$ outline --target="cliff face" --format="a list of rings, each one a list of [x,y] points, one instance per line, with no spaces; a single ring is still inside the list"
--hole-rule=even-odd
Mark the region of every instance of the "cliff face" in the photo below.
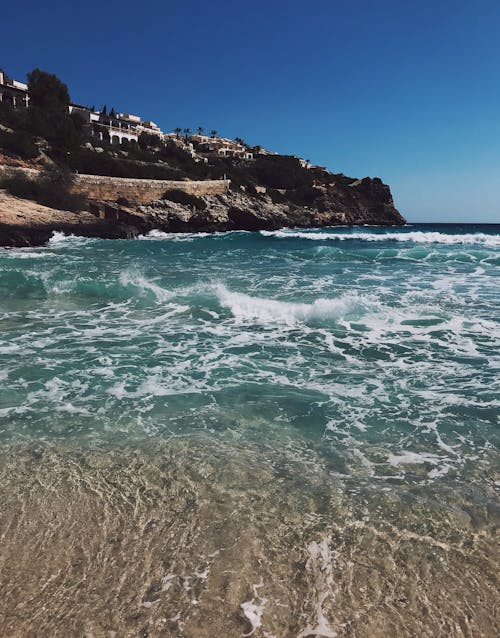
[[[155,227],[168,232],[246,230],[252,231],[263,230],[273,230],[285,227],[319,227],[324,226],[369,224],[386,225],[402,225],[406,221],[395,208],[389,187],[383,184],[380,179],[364,178],[346,186],[333,184],[316,188],[318,192],[312,206],[300,205],[289,202],[274,202],[268,194],[252,195],[241,192],[231,192],[211,198],[205,198],[207,208],[202,211],[194,211],[184,206],[161,200],[139,208],[140,213],[156,223]]]
[[[158,200],[139,207],[126,207],[104,202],[92,202],[91,212],[72,213],[51,209],[26,200],[18,199],[0,191],[0,246],[31,246],[44,244],[55,231],[93,237],[112,238],[130,238],[157,228],[166,232],[207,232],[237,230],[272,230],[284,227],[310,227],[360,224],[401,225],[406,222],[394,206],[390,189],[378,179],[365,178],[347,183],[334,183],[317,187],[314,191],[314,200],[308,205],[286,201],[277,201],[268,194],[250,194],[243,191],[229,191],[228,193],[203,197],[206,208],[201,210],[166,200]]]

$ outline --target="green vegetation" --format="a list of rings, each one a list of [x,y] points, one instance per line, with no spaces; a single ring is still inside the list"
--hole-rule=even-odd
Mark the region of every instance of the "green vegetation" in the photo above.
[[[196,163],[189,154],[173,142],[164,143],[155,135],[144,133],[140,137],[138,145],[126,141],[119,146],[91,139],[90,143],[100,148],[103,152],[97,152],[91,148],[81,147],[68,153],[64,159],[64,163],[71,169],[80,173],[120,177],[151,179],[164,179],[177,180],[185,178],[196,179],[203,179],[221,176],[218,172],[215,176],[213,168],[201,163]]]
[[[137,178],[148,179],[179,179],[179,172],[166,166],[142,162],[137,162],[122,157],[118,157],[108,152],[96,153],[95,151],[85,148],[79,148],[70,153],[66,159],[66,163],[69,168],[79,173],[117,177]]]
[[[319,197],[321,197],[322,193],[319,189],[309,185],[305,185],[290,191],[288,193],[290,200],[298,205],[305,206],[312,206]]]
[[[53,208],[78,212],[88,207],[88,201],[82,196],[71,192],[71,185],[74,178],[72,174],[66,171],[56,169],[44,171],[38,178],[31,179],[21,172],[13,170],[10,174],[3,176],[0,182],[0,187],[5,189],[12,195],[35,201],[40,204]]]
[[[255,162],[254,172],[256,177],[262,185],[275,189],[295,189],[300,187],[313,185],[314,177],[308,169],[301,167],[298,159],[290,156],[269,155],[267,156],[258,156]]]
[[[267,193],[271,199],[273,203],[278,204],[285,203],[288,201],[286,197],[280,192],[278,190],[272,189],[267,189]]]
[[[63,159],[65,153],[79,147],[83,140],[82,130],[84,125],[79,118],[69,115],[68,106],[70,101],[68,88],[55,75],[36,69],[28,74],[28,84],[30,95],[30,107],[28,111],[27,123],[32,134],[44,138],[54,148],[55,159]]]
[[[11,133],[0,130],[0,147],[10,154],[16,155],[26,160],[33,159],[39,155],[39,150],[35,143],[34,137],[25,131],[14,131]]]
[[[29,131],[30,127],[29,118],[29,111],[23,108],[19,109],[14,109],[9,103],[0,103],[0,123],[4,126],[17,131],[20,130]]]
[[[24,140],[12,140],[12,138],[3,138],[1,146],[14,153],[13,145],[18,143],[19,155],[25,159],[29,159],[30,151],[27,134],[32,139],[36,137],[42,138],[48,142],[53,159],[60,161],[64,159],[68,152],[80,146],[83,140],[83,126],[80,119],[68,114],[69,95],[67,87],[53,75],[35,68],[28,76],[28,84],[30,92],[30,109],[14,109],[8,105],[0,105],[0,122],[18,133],[24,134]],[[10,148],[3,144],[11,142]]]
[[[163,194],[162,199],[185,205],[188,205],[197,210],[202,210],[206,208],[206,202],[201,198],[190,194],[178,189],[169,189]]]
[[[67,86],[54,75],[36,68],[28,74],[28,86],[30,98],[30,106],[45,113],[54,113],[67,114],[70,100],[69,93]]]
[[[156,149],[161,146],[161,142],[158,136],[150,133],[142,132],[139,137],[138,140],[139,147],[142,149]]]
[[[293,202],[299,205],[314,205],[322,193],[315,186],[335,181],[347,186],[353,180],[342,175],[332,175],[325,170],[303,168],[296,157],[262,154],[260,146],[253,147],[254,161],[210,155],[207,162],[195,160],[188,151],[174,140],[164,141],[154,133],[142,132],[137,144],[126,141],[119,145],[111,143],[103,126],[104,139],[99,140],[91,136],[83,120],[77,115],[68,115],[69,93],[67,86],[54,75],[36,68],[28,76],[30,95],[30,108],[16,110],[5,104],[0,104],[0,121],[8,130],[0,130],[0,147],[5,153],[29,160],[38,156],[40,147],[59,166],[69,171],[81,173],[117,177],[172,180],[187,179],[219,179],[226,175],[235,190],[244,188],[247,193],[257,195],[256,186],[265,186],[268,194],[275,203]],[[192,129],[176,127],[175,132],[179,140],[182,133],[187,143]],[[196,198],[187,203],[197,208],[203,200]],[[217,137],[217,131],[213,129],[209,132],[212,138]],[[36,186],[37,198],[42,197],[40,187]],[[196,149],[201,150],[203,146],[193,141]],[[245,145],[244,140],[238,136],[236,142]],[[104,115],[108,110],[105,104],[101,110]],[[196,128],[201,135],[204,130],[201,126]],[[108,114],[114,114],[114,107]]]

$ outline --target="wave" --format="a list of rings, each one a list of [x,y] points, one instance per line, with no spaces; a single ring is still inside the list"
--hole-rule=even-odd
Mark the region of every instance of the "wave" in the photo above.
[[[236,230],[232,231],[202,232],[165,232],[158,229],[153,229],[146,234],[142,234],[137,237],[138,240],[160,240],[183,241],[192,241],[197,239],[226,237],[234,235],[248,235],[251,231]]]
[[[171,233],[173,232],[168,233],[157,229],[153,229],[146,234],[140,235],[136,238],[139,240],[161,240],[184,241],[192,241],[195,239],[207,237],[211,234],[206,232],[194,233]]]
[[[72,234],[67,235],[63,232],[57,231],[53,231],[52,235],[48,242],[52,247],[61,245],[69,243],[73,244],[76,243],[80,244],[91,242],[96,240],[93,238],[85,237]]]
[[[455,262],[472,263],[481,262],[496,265],[500,259],[498,251],[479,245],[468,247],[463,245],[462,249],[455,247],[448,250],[433,245],[399,246],[388,247],[367,245],[357,249],[349,248],[348,250],[339,246],[321,244],[301,251],[296,257],[300,259],[308,258],[313,259],[317,258],[331,260],[350,262],[356,261],[363,262],[371,261],[375,262],[392,261],[413,261],[434,263]]]
[[[251,296],[243,293],[233,292],[220,284],[215,286],[215,293],[221,306],[229,309],[234,318],[241,321],[255,321],[259,323],[277,323],[292,324],[316,320],[344,317],[347,313],[359,311],[367,307],[369,301],[361,298],[358,294],[351,293],[345,294],[338,298],[320,298],[310,303],[291,302]]]
[[[15,259],[32,259],[52,257],[59,257],[58,253],[51,252],[44,249],[36,250],[36,248],[29,248],[22,247],[18,248],[10,249],[2,253],[2,258]]]
[[[152,293],[158,302],[166,302],[171,300],[177,293],[162,288],[161,286],[150,280],[140,273],[128,270],[121,273],[119,279],[121,285],[125,287],[132,287],[138,289],[142,293]]]
[[[489,247],[500,247],[500,235],[491,235],[483,233],[448,234],[432,231],[427,232],[421,231],[376,233],[362,232],[349,233],[329,232],[317,232],[282,230],[276,231],[260,231],[260,235],[282,239],[303,239],[315,241],[351,241],[355,240],[368,241],[384,241],[407,242],[431,244],[477,244]]]

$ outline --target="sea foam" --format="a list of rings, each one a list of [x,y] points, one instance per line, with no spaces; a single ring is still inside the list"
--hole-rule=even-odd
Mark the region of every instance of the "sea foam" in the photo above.
[[[500,235],[492,235],[481,233],[450,234],[438,232],[426,232],[422,231],[374,233],[364,232],[347,232],[341,233],[337,232],[299,231],[283,229],[276,231],[260,231],[261,235],[283,239],[303,239],[315,241],[373,241],[385,242],[389,241],[434,244],[475,244],[490,247],[500,247]]]
[[[228,308],[234,317],[241,321],[255,321],[259,323],[278,323],[291,324],[308,321],[342,317],[347,313],[366,304],[358,295],[349,293],[337,298],[320,298],[308,303],[292,302],[251,296],[243,293],[231,291],[223,285],[216,285],[215,290],[219,303],[224,307]]]

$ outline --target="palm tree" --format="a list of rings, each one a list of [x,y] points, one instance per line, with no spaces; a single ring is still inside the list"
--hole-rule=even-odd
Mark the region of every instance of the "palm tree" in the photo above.
[[[185,135],[185,141],[187,144],[188,138],[189,134],[190,136],[191,130],[190,128],[184,128],[183,131]]]
[[[218,131],[214,129],[212,130],[211,130],[210,134],[212,138],[215,138],[217,135]]]
[[[204,130],[204,128],[200,126],[197,129],[199,135],[201,136],[203,134]]]
[[[179,134],[181,133],[182,129],[178,127],[174,129],[174,131],[176,134],[177,139],[179,139]]]

